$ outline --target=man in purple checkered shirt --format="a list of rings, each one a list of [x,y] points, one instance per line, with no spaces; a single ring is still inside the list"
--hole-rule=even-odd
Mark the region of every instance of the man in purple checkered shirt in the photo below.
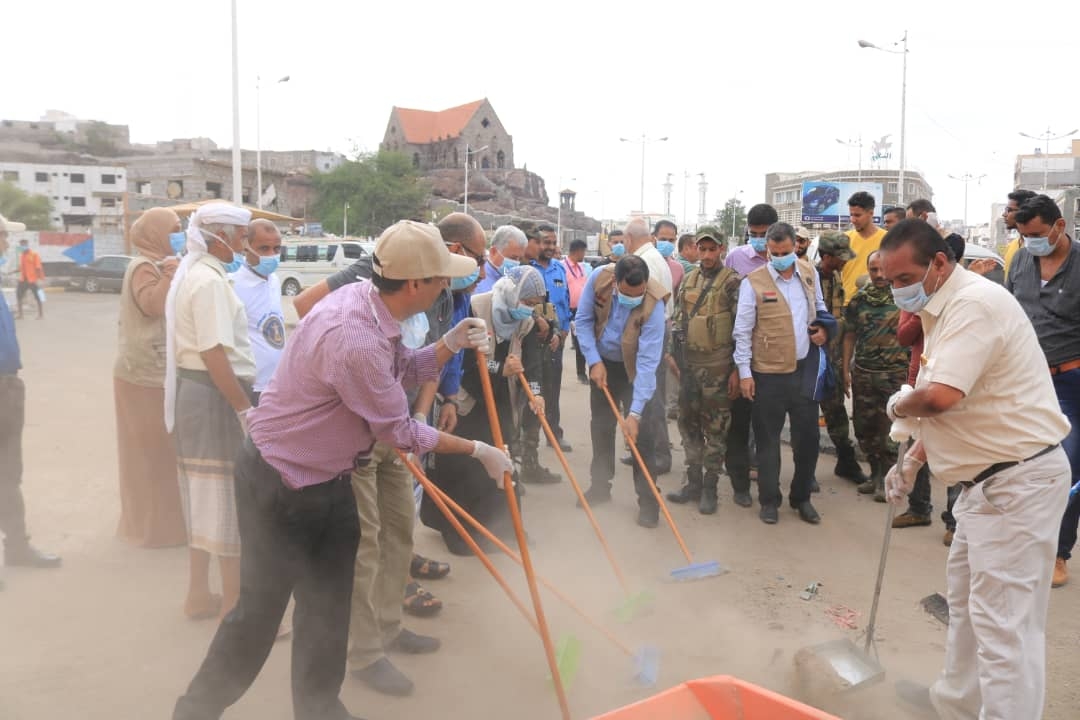
[[[372,279],[348,286],[326,298],[298,325],[258,406],[244,418],[250,431],[236,464],[237,511],[242,545],[240,600],[220,625],[203,664],[175,708],[173,720],[216,720],[253,682],[270,652],[290,594],[295,594],[293,692],[294,717],[298,720],[353,720],[338,698],[345,671],[353,571],[360,528],[349,476],[354,466],[365,463],[376,440],[413,453],[472,454],[498,484],[512,467],[508,454],[487,444],[442,433],[411,418],[404,387],[438,379],[440,368],[456,353],[468,347],[487,353],[489,335],[482,320],[465,318],[434,344],[414,352],[401,343],[400,321],[428,309],[453,277],[466,277],[477,269],[474,259],[449,253],[436,227],[403,220],[381,234],[374,252]]]

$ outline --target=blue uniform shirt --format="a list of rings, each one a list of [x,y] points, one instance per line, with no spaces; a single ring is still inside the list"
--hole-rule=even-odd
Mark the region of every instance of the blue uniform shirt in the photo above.
[[[570,298],[565,269],[560,261],[552,259],[546,269],[535,261],[531,261],[531,265],[537,269],[543,277],[548,294],[548,301],[554,306],[559,322],[560,329],[565,333],[569,332],[570,314]]]
[[[21,368],[20,351],[15,332],[15,323],[2,292],[0,292],[0,375],[14,375]]]
[[[464,351],[460,351],[452,356],[443,367],[438,390],[443,396],[454,395],[459,391],[463,370]],[[455,292],[452,294],[453,300],[453,311],[450,328],[454,327],[462,320],[470,316],[471,310],[470,303],[471,293]]]

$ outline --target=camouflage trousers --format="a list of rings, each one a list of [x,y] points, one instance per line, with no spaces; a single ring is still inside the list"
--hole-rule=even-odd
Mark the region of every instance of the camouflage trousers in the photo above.
[[[907,366],[881,371],[866,370],[853,363],[852,372],[853,417],[855,435],[865,455],[871,463],[878,462],[886,470],[896,463],[898,445],[889,438],[891,423],[886,412],[886,405],[890,396],[898,391],[907,378]]]
[[[851,446],[850,427],[849,418],[845,404],[845,396],[842,382],[840,378],[842,365],[839,351],[835,351],[835,341],[830,345],[828,355],[830,364],[834,370],[838,379],[834,392],[823,399],[820,403],[822,414],[825,419],[828,434],[834,445],[838,448]]]
[[[719,473],[723,471],[723,464],[726,451],[726,439],[731,419],[731,401],[728,397],[727,382],[730,370],[687,367],[682,371],[679,396],[680,412],[678,422],[687,465],[701,465],[706,473]]]

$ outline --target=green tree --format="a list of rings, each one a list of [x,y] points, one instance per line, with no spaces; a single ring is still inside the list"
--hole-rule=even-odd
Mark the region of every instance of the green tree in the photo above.
[[[726,201],[724,208],[716,211],[714,223],[720,227],[724,233],[731,237],[731,242],[735,245],[745,244],[744,236],[746,225],[746,208],[736,196]]]
[[[373,154],[362,155],[353,161],[347,161],[328,173],[321,173],[313,179],[318,198],[314,206],[315,213],[328,231],[341,234],[344,230],[345,207],[348,207],[348,232],[357,234],[374,236],[398,220],[421,218],[428,193],[426,184],[413,167],[411,161],[402,153],[381,151]]]
[[[2,181],[0,185],[0,214],[15,222],[25,223],[28,230],[51,230],[50,216],[52,209],[51,201],[47,196],[30,194],[8,181]]]

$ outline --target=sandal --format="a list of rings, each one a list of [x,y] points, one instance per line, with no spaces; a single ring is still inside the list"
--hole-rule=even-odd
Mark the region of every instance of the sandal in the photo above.
[[[435,580],[443,578],[450,573],[451,568],[449,564],[431,560],[417,554],[413,554],[410,569],[410,573],[413,578],[428,580]]]
[[[417,582],[413,581],[406,586],[406,594],[403,604],[404,611],[416,617],[429,617],[438,613],[443,607],[442,601],[429,592],[423,589]]]

